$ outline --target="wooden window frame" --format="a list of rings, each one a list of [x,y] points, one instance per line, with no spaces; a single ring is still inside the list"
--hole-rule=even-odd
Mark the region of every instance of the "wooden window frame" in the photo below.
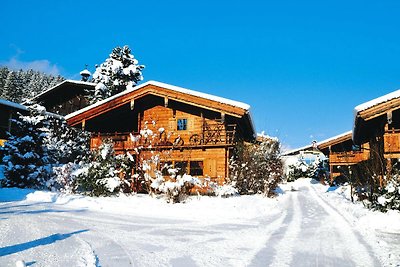
[[[198,177],[204,177],[204,159],[183,160],[176,159],[178,160],[173,160],[161,161],[159,166],[163,176],[169,176],[168,172],[166,170],[162,170],[162,169],[165,164],[172,165],[172,168],[177,168],[177,163],[181,163],[186,162],[186,172],[183,173],[180,173],[180,171],[178,171],[177,175],[183,175],[186,173],[186,174]],[[202,166],[202,174],[200,175],[192,175],[191,164],[193,162],[201,162]]]
[[[182,118],[177,118],[176,121],[176,130],[180,132],[187,131],[189,130],[189,119],[186,117],[180,117]],[[179,129],[179,124],[178,122],[182,120],[183,121],[185,121],[184,127],[185,125],[185,129]]]

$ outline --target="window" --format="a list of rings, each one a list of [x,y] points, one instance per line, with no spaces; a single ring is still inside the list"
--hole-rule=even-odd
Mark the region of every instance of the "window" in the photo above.
[[[190,175],[195,176],[203,176],[203,161],[190,161]]]
[[[177,119],[177,129],[178,131],[183,130],[187,130],[187,119]]]
[[[182,175],[187,174],[187,172],[188,162],[186,161],[176,161],[174,165],[174,168],[177,169],[177,175]]]

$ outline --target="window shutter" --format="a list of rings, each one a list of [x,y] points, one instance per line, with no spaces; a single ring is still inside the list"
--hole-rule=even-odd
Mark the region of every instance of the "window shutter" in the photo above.
[[[194,119],[192,118],[188,118],[188,130],[193,131],[194,129]]]
[[[175,131],[176,129],[176,123],[175,119],[171,118],[169,120],[168,126],[168,130],[171,131]]]

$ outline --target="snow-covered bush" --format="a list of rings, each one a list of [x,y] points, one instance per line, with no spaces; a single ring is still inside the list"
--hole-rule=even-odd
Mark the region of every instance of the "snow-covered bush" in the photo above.
[[[138,65],[138,61],[131,53],[131,49],[127,46],[122,47],[117,46],[103,63],[96,67],[96,69],[94,73],[92,82],[97,83],[92,101],[91,102],[93,103],[109,97],[125,90],[133,88],[137,83],[143,79],[142,72],[144,65]]]
[[[323,183],[327,182],[329,179],[327,172],[323,165],[323,161],[317,156],[311,163],[307,164],[304,158],[299,158],[295,163],[288,166],[289,171],[287,175],[286,176],[287,181],[290,182],[294,181],[300,178],[304,178],[304,177],[316,179]]]
[[[142,159],[140,166],[141,173],[139,179],[143,181],[143,187],[150,195],[155,196],[153,195],[163,194],[169,203],[178,203],[183,202],[189,195],[192,189],[195,185],[200,186],[200,182],[198,178],[192,176],[187,174],[182,174],[184,175],[177,174],[179,170],[174,168],[171,166],[166,164],[159,170],[155,167],[159,165],[159,155],[156,153],[150,157],[146,159]],[[168,177],[163,175],[163,171],[167,172],[170,175]]]
[[[277,138],[263,137],[259,143],[251,144],[240,143],[236,148],[235,155],[230,161],[231,176],[228,182],[233,183],[239,194],[251,194],[262,193],[268,196],[273,196],[278,183],[281,181],[283,173],[283,165],[280,156],[280,143]]]
[[[287,177],[287,181],[290,182],[294,181],[300,178],[307,177],[309,177],[310,174],[309,167],[305,161],[300,159],[297,162],[291,165],[289,165],[289,171]]]
[[[53,191],[59,191],[67,193],[71,193],[75,192],[75,187],[76,177],[77,171],[81,169],[81,166],[76,163],[71,162],[58,166],[53,167],[53,172],[51,177],[46,183],[46,187]]]
[[[97,150],[93,150],[91,155],[79,169],[71,174],[76,177],[74,189],[78,192],[92,196],[107,196],[118,192],[121,185],[121,180],[118,175],[118,171],[116,168],[117,164],[112,141],[105,139]]]
[[[373,196],[373,200],[371,204],[371,208],[379,210],[383,212],[387,212],[389,210],[399,210],[400,212],[400,179],[399,181],[400,176],[394,176],[383,188],[379,188],[379,189]]]
[[[21,115],[16,119],[12,119],[13,129],[13,134],[8,136],[8,140],[1,149],[3,156],[2,160],[5,167],[4,174],[6,178],[2,180],[2,186],[11,187],[20,187],[43,188],[51,176],[52,166],[52,161],[48,148],[45,144],[49,131],[50,126],[46,112],[44,108],[38,105],[33,105],[28,107],[29,115]]]
[[[191,189],[195,186],[200,184],[198,179],[189,175],[185,174],[183,175],[171,175],[169,180],[162,178],[155,181],[152,185],[156,190],[163,193],[169,203],[179,203],[184,201],[189,195]]]
[[[136,191],[138,191],[138,174],[134,174],[134,170],[136,165],[136,158],[128,152],[125,154],[121,154],[116,156],[116,168],[118,171],[118,176],[122,179],[120,187],[121,191],[125,193],[130,193],[133,191],[134,187],[136,187]]]
[[[209,187],[211,188],[212,192],[215,196],[222,197],[228,197],[233,196],[238,194],[238,189],[236,188],[234,183],[232,184],[227,184],[219,185],[216,183],[209,183]]]

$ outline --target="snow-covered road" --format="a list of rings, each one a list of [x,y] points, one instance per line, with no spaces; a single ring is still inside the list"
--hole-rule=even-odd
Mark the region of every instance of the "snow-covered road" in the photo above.
[[[0,266],[15,266],[16,260],[24,260],[28,266],[399,266],[400,252],[400,233],[382,233],[367,226],[361,228],[356,216],[347,210],[341,209],[324,194],[324,187],[305,180],[294,185],[286,185],[286,193],[275,199],[265,199],[258,196],[237,197],[228,199],[208,198],[193,199],[187,204],[172,205],[166,204],[162,201],[136,196],[130,198],[116,199],[110,203],[107,199],[97,200],[81,197],[63,199],[51,193],[42,195],[35,193],[28,195],[28,200],[0,202]],[[290,190],[294,186],[295,190]]]
[[[253,262],[254,266],[290,266],[294,265],[299,266],[381,266],[380,262],[374,252],[374,248],[370,246],[358,231],[332,206],[325,201],[318,195],[313,187],[309,186],[303,186],[294,191],[290,195],[290,200],[287,204],[287,214],[280,229],[269,239],[264,248],[258,253]]]

